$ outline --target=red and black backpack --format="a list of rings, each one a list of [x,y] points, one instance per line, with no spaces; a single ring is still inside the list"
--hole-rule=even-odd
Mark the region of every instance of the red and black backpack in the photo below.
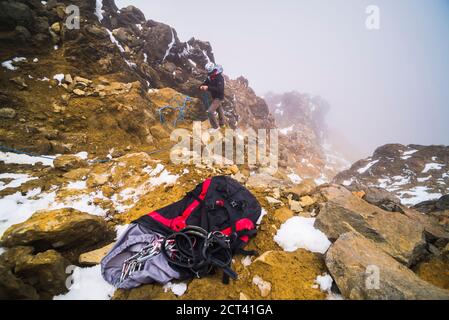
[[[224,269],[224,282],[228,281],[229,277],[236,279],[237,275],[231,268],[232,258],[234,254],[240,253],[248,255],[255,255],[254,251],[242,250],[250,238],[256,234],[256,224],[261,214],[261,207],[258,201],[247,189],[234,179],[226,176],[217,176],[206,180],[187,193],[185,197],[179,201],[145,215],[135,221],[143,227],[163,235],[166,240],[162,246],[162,251],[171,266],[183,274],[183,278],[201,277],[211,273],[217,268]],[[174,252],[165,249],[175,247]]]

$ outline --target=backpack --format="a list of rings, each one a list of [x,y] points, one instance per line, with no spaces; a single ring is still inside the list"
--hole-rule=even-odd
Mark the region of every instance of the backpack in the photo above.
[[[223,269],[223,282],[227,283],[230,278],[237,279],[237,275],[231,268],[233,255],[240,253],[253,256],[256,252],[242,249],[255,234],[257,222],[261,214],[261,206],[255,197],[237,181],[227,176],[218,176],[204,180],[179,201],[145,215],[134,221],[122,235],[101,263],[103,277],[110,283],[119,288],[132,288],[144,283],[158,282],[165,283],[173,279],[185,280],[195,277],[200,278],[212,273],[217,269]]]

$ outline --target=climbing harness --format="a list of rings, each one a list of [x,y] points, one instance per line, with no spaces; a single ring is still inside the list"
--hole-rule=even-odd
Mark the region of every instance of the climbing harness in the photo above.
[[[178,116],[174,121],[173,126],[176,127],[178,122],[180,121],[184,121],[185,119],[185,113],[187,106],[188,103],[192,101],[192,98],[188,96],[187,95],[181,104],[179,98],[183,96],[181,94],[177,94],[170,100],[169,104],[157,110],[159,114],[160,121],[163,125],[165,122],[165,118],[163,112],[163,111],[168,109],[176,111],[177,109],[179,112]],[[172,103],[176,103],[177,101],[178,105],[174,107]]]
[[[208,232],[202,228],[197,226],[189,226],[179,232],[174,233],[168,236],[164,241],[162,247],[162,253],[169,262],[179,267],[188,269],[199,278],[210,273],[215,266],[224,270],[225,274],[234,279],[238,276],[231,268],[232,258],[233,257],[230,242],[230,238],[218,231]],[[172,244],[172,247],[166,245],[166,243]],[[169,250],[171,247],[172,251]]]

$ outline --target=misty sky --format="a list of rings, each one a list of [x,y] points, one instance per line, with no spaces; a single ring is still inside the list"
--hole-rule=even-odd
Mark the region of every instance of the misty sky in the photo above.
[[[132,3],[144,12],[147,18],[167,23],[176,29],[182,42],[193,37],[211,42],[217,62],[223,65],[225,72],[233,78],[242,75],[248,78],[252,87],[261,95],[268,91],[283,92],[293,90],[320,95],[331,103],[332,109],[327,118],[329,125],[341,132],[362,152],[361,157],[370,154],[377,146],[387,143],[449,144],[449,0],[263,0],[229,0],[225,1],[183,0],[115,0],[119,8]],[[380,30],[370,31],[364,26],[367,15],[365,11],[368,5],[377,5],[380,9]]]

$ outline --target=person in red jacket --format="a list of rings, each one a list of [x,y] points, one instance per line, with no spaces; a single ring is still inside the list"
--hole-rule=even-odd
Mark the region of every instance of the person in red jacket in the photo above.
[[[208,73],[208,76],[204,83],[200,86],[200,90],[210,92],[212,97],[212,102],[207,111],[207,112],[211,126],[215,129],[218,129],[219,125],[222,127],[226,125],[226,119],[224,113],[223,107],[224,95],[224,86],[225,88],[224,78],[222,74],[223,71],[221,67],[212,62],[206,64],[205,68]],[[219,118],[219,124],[215,116],[215,112],[218,112]]]

